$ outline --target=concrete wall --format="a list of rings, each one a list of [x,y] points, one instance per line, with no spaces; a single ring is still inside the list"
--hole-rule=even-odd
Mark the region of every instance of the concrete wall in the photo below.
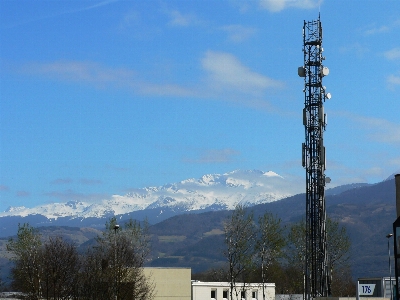
[[[227,282],[206,282],[192,281],[192,300],[225,300],[230,299],[230,284]],[[254,299],[263,300],[262,284],[258,283],[246,284],[245,291],[245,298],[241,298],[241,291],[243,288],[239,282],[237,285],[237,289],[239,297],[237,299],[235,291],[233,293],[233,300],[239,300],[243,299],[250,300],[256,300]],[[266,300],[275,300],[275,284],[267,283],[264,285]]]
[[[191,268],[144,268],[145,275],[149,278],[150,283],[153,283],[155,287],[155,296],[154,300],[168,299],[191,300]]]

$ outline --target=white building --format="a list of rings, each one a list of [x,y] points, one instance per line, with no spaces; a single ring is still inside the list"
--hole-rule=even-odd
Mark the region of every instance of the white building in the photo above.
[[[230,282],[208,282],[192,281],[192,300],[230,300]],[[263,300],[263,287],[261,283],[255,283],[245,284],[245,286],[241,283],[236,283],[236,290],[233,291],[233,300]],[[275,283],[265,283],[264,286],[265,300],[275,300]]]

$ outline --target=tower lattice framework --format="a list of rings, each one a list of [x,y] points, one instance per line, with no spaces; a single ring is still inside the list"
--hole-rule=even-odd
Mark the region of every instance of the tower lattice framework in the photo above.
[[[304,285],[305,290],[304,294],[306,300],[317,297],[325,297],[330,294],[329,287],[329,277],[326,232],[325,184],[329,180],[325,175],[326,162],[323,135],[326,125],[326,116],[323,105],[325,99],[330,99],[330,94],[326,92],[325,88],[322,83],[323,77],[329,74],[329,70],[323,64],[322,31],[321,21],[319,16],[318,20],[308,21],[304,21],[303,32],[303,40],[304,66],[299,68],[299,76],[304,77],[304,82],[305,106],[303,112],[303,123],[305,127],[305,142],[302,146],[303,157],[302,162],[303,166],[306,170],[306,237]]]

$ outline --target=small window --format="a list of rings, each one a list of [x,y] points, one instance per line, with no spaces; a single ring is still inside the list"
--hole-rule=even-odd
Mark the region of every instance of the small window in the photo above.
[[[228,290],[223,290],[223,299],[226,300],[228,299]]]
[[[252,291],[252,300],[257,300],[257,291]]]
[[[211,299],[214,300],[216,299],[216,290],[211,290]]]

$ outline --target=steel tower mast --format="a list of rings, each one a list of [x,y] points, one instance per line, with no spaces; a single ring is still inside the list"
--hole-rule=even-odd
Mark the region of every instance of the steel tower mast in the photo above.
[[[326,99],[330,99],[330,94],[326,92],[325,88],[322,83],[323,77],[329,74],[329,69],[323,65],[322,30],[320,16],[318,20],[308,21],[304,21],[303,32],[303,43],[304,65],[297,70],[300,77],[304,77],[305,108],[303,110],[303,123],[305,127],[305,143],[302,144],[302,164],[306,171],[306,234],[305,269],[304,295],[307,300],[317,297],[325,297],[329,295],[330,278],[329,277],[326,234],[325,183],[330,182],[329,178],[325,176],[324,172],[326,168],[325,149],[323,141],[323,133],[325,130],[327,118],[323,108],[323,104]]]

